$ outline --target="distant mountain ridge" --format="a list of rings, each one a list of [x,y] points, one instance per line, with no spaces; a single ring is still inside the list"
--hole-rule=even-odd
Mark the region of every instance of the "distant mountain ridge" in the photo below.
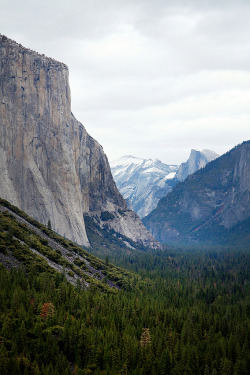
[[[246,244],[250,245],[250,141],[246,141],[210,163],[190,176],[184,181],[175,186],[171,193],[159,201],[157,208],[150,213],[143,221],[147,229],[151,231],[157,239],[163,243],[166,243],[179,241],[187,243],[190,241],[220,244]]]
[[[174,177],[178,169],[178,165],[168,165],[158,160],[136,158],[130,155],[121,157],[121,158],[110,163],[113,176],[119,190],[127,201],[131,202],[134,211],[141,217],[147,215],[157,204],[160,198],[166,194],[167,192],[171,190],[171,185],[168,186],[168,180],[171,181]]]
[[[156,207],[159,200],[172,190],[173,187],[180,181],[182,181],[190,174],[205,166],[209,162],[219,156],[214,151],[206,150],[200,151],[192,150],[188,160],[180,165],[169,165],[157,159],[147,159],[137,158],[131,155],[124,156],[119,159],[115,160],[110,163],[113,176],[119,190],[125,199],[131,207],[141,218],[146,216]]]

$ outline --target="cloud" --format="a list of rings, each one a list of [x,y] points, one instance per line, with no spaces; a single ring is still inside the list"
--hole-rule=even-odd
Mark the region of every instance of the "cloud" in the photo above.
[[[191,148],[210,148],[220,153],[224,152],[238,143],[249,138],[249,127],[250,71],[249,67],[250,47],[250,4],[248,0],[212,0],[208,1],[192,0],[97,0],[47,1],[14,1],[1,0],[1,32],[26,46],[64,62],[69,66],[72,102],[72,108],[76,117],[83,122],[87,129],[103,146],[110,159],[126,154],[144,157],[158,158],[170,163],[180,163],[187,157]]]

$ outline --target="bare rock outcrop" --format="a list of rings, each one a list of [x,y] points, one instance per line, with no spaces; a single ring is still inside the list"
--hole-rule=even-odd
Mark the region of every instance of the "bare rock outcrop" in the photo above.
[[[194,173],[198,170],[205,167],[207,163],[219,157],[219,155],[213,151],[209,150],[205,150],[199,151],[192,149],[189,157],[187,161],[181,164],[177,172],[175,177],[180,181],[184,181],[188,176]]]
[[[158,244],[144,227],[138,217],[127,221],[126,233],[122,232],[124,225],[118,225],[117,220],[124,220],[124,215],[120,215],[118,210],[125,210],[128,217],[135,215],[128,210],[124,200],[118,191],[112,177],[107,159],[102,148],[86,131],[83,125],[77,121],[71,112],[71,100],[67,65],[25,48],[0,34],[0,196],[16,205],[39,221],[45,224],[50,220],[54,231],[82,245],[89,246],[83,214],[96,215],[103,211],[113,212],[116,218],[114,226],[120,230],[122,234],[141,242],[145,245],[158,246]],[[136,227],[140,228],[135,236]],[[113,225],[112,220],[109,225]]]

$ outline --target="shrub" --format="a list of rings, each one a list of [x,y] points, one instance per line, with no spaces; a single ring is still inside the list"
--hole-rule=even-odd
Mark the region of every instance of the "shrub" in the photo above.
[[[107,211],[103,211],[101,214],[101,219],[102,221],[106,221],[114,219],[115,217],[113,214]]]

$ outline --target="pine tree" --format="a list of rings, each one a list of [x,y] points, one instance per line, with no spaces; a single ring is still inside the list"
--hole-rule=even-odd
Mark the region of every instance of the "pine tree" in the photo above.
[[[47,225],[47,228],[50,230],[52,230],[51,222],[49,218]]]
[[[8,364],[8,353],[3,343],[2,345],[1,343],[0,348],[0,373],[3,375],[8,375],[7,362]]]

